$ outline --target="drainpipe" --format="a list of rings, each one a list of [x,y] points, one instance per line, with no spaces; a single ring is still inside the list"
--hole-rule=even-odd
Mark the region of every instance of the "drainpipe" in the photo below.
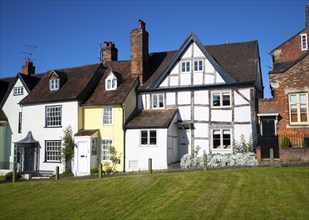
[[[122,121],[123,137],[123,172],[127,171],[125,169],[125,149],[126,143],[125,145],[126,141],[125,136],[126,132],[125,127],[125,104],[121,104],[122,112],[123,110],[122,117]]]

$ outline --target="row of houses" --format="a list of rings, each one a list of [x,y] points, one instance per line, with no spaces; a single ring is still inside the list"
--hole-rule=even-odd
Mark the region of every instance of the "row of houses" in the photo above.
[[[116,167],[117,171],[129,171],[144,170],[148,168],[148,158],[152,158],[154,169],[167,169],[168,165],[178,161],[187,153],[191,154],[196,146],[200,147],[200,154],[231,153],[235,141],[239,141],[242,134],[247,140],[252,137],[255,146],[266,140],[265,135],[266,120],[271,119],[277,130],[282,120],[277,116],[286,117],[284,113],[264,110],[263,106],[271,106],[265,102],[274,102],[280,98],[281,91],[271,100],[264,100],[258,41],[253,41],[205,46],[194,33],[190,33],[178,50],[149,53],[148,46],[149,35],[144,22],[140,20],[137,28],[130,31],[130,60],[118,60],[118,50],[113,42],[105,42],[102,51],[102,62],[84,66],[50,70],[44,73],[36,74],[34,64],[29,60],[22,66],[22,70],[16,77],[0,78],[1,91],[0,96],[1,103],[0,118],[0,168],[10,170],[15,166],[19,172],[28,172],[50,176],[58,165],[63,172],[64,168],[61,157],[63,130],[71,125],[74,136],[75,147],[74,152],[73,173],[78,176],[90,174],[90,168],[97,167],[99,163],[109,162],[111,157],[110,147],[115,147],[120,158]],[[307,26],[301,33],[301,38],[298,33],[295,38],[307,46],[301,48],[301,55],[287,65],[278,61],[270,75],[276,74],[276,81],[271,85],[275,92],[281,86],[280,77],[296,65],[303,67],[295,78],[305,84],[297,84],[301,89],[283,93],[285,97],[296,97],[301,102],[295,116],[294,108],[290,102],[288,112],[293,118],[287,129],[309,133],[308,102],[308,19],[307,12]],[[299,117],[301,123],[294,123],[294,117]],[[280,56],[291,51],[282,49]],[[268,148],[270,144],[264,144],[263,149]],[[273,54],[276,59],[278,47]]]

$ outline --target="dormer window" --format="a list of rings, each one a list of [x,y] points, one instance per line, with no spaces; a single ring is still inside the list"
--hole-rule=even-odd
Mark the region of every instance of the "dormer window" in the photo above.
[[[60,85],[60,79],[58,78],[54,79],[50,79],[49,84],[51,92],[52,91],[57,91],[59,89]]]
[[[67,77],[65,73],[60,71],[54,70],[52,70],[49,74],[49,85],[50,91],[55,91],[59,90],[60,86],[66,81]]]
[[[307,34],[301,34],[301,50],[307,50],[308,48],[307,38]]]
[[[105,89],[108,90],[116,90],[117,88],[117,78],[113,73],[112,71],[106,79],[105,84]]]

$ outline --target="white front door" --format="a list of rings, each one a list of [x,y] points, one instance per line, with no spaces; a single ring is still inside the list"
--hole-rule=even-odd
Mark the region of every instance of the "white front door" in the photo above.
[[[82,141],[78,142],[77,156],[78,161],[77,162],[77,171],[78,175],[82,175],[84,172],[84,175],[87,175],[89,172],[89,162],[88,149],[89,143],[85,141]]]
[[[180,161],[182,157],[186,154],[188,154],[190,149],[189,150],[190,142],[190,130],[183,129],[179,129],[178,132],[178,142],[179,146],[178,151],[178,160]]]

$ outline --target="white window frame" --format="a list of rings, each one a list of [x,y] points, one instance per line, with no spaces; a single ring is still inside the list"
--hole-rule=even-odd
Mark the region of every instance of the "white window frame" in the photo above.
[[[54,106],[46,106],[45,109],[45,127],[61,127],[62,125],[62,107],[61,105],[58,105]]]
[[[108,90],[116,90],[117,88],[117,78],[112,74],[111,74],[106,78],[105,85],[105,89]]]
[[[61,140],[46,140],[45,143],[45,161],[48,162],[55,162],[59,163],[61,159]]]
[[[309,124],[309,117],[308,100],[308,93],[293,93],[288,95],[289,107],[289,120],[291,125],[298,125]],[[306,109],[307,109],[306,113],[307,117],[307,121],[303,122],[301,122],[301,105],[306,105]],[[292,105],[296,105],[297,117],[297,122],[292,122],[292,114],[291,107]],[[300,99],[300,95],[305,95],[306,100],[303,103]],[[296,101],[294,102],[291,101],[291,96],[296,96]]]
[[[211,107],[214,108],[227,108],[231,107],[232,103],[232,92],[230,91],[212,91],[211,94]],[[214,105],[214,94],[219,94],[220,98],[220,102],[218,106]],[[223,100],[224,93],[225,94],[229,93],[227,94],[229,94],[229,105],[224,105]]]
[[[184,60],[186,61],[181,61],[180,64],[180,72],[183,73],[190,73],[191,71],[191,60]],[[183,69],[183,64],[184,66],[184,72]]]
[[[200,59],[195,59],[197,60],[193,60],[193,71],[196,72],[203,72],[204,70],[204,60]],[[196,68],[196,61],[197,63],[197,71]],[[202,63],[200,67],[200,61]]]
[[[105,107],[107,108],[103,108],[103,115],[102,117],[103,121],[103,125],[112,125],[113,123],[113,108],[111,107]]]
[[[156,94],[152,94],[152,108],[155,109],[160,109],[164,108],[165,104],[164,105],[165,100],[164,97],[164,93],[158,93]],[[162,97],[162,102],[160,102],[160,101]],[[157,105],[156,107],[155,105],[155,101]],[[159,104],[163,103],[162,104],[162,105]]]
[[[110,157],[111,157],[110,150],[110,149],[113,145],[113,140],[109,138],[105,138],[101,140],[101,161],[106,162],[111,162]]]
[[[50,89],[51,91],[55,91],[59,90],[60,84],[60,79],[58,78],[54,79],[50,79],[49,82]]]
[[[91,156],[97,156],[98,154],[98,138],[96,137],[94,138],[92,138],[91,151]]]
[[[24,89],[21,85],[20,87],[14,87],[13,95],[16,96],[25,94],[24,93]]]
[[[301,36],[301,49],[302,51],[307,50],[308,50],[308,47],[307,34],[303,34],[299,35]]]
[[[232,133],[232,129],[228,128],[215,128],[211,129],[211,137],[212,143],[211,141],[212,150],[215,151],[232,151],[233,143]],[[218,148],[214,148],[214,132],[219,132],[220,138],[220,144]],[[230,144],[228,148],[224,148],[224,132],[229,132],[230,138]]]
[[[140,131],[140,146],[145,147],[153,147],[158,145],[158,137],[157,133],[158,134],[157,130],[153,129],[143,129],[141,130]],[[147,143],[143,143],[142,137],[142,133],[146,133],[145,132],[147,133],[146,142]],[[150,136],[152,132],[155,132],[155,143],[153,143],[151,142],[151,138],[154,138]]]

